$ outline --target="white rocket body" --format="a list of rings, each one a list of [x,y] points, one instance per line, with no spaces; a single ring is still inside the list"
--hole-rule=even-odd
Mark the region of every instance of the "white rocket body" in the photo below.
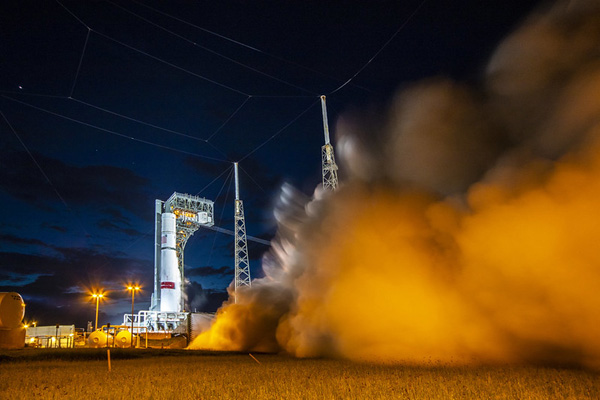
[[[160,287],[161,293],[160,312],[181,312],[181,274],[178,267],[178,261],[176,247],[176,215],[172,213],[162,213],[161,243],[161,282]]]

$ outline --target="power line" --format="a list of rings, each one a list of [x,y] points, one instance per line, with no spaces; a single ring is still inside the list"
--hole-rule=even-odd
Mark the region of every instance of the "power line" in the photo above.
[[[219,162],[230,162],[227,160],[202,155],[178,149],[137,138],[104,128],[66,116],[22,101],[6,96],[2,95],[0,96],[11,101],[19,103],[26,106],[70,121],[108,133],[117,136],[138,142],[180,153]]]
[[[153,59],[159,62],[198,78],[206,81],[223,88],[245,96],[251,96],[251,95],[242,91],[194,72],[170,62],[130,45],[92,28],[86,24],[64,5],[57,0],[55,0],[79,22],[88,29],[88,37],[90,32],[92,32],[106,39],[114,42],[124,47]],[[303,91],[313,93],[275,77],[271,76],[271,78],[295,87]],[[227,58],[227,57],[207,48],[205,48],[192,42],[195,45],[220,56]],[[169,31],[164,28],[167,31],[184,39],[189,41],[189,40],[175,33]],[[262,74],[267,75],[261,71],[253,69],[254,71]],[[280,96],[283,97],[307,97],[305,96]],[[228,58],[231,61],[243,65],[235,60]],[[253,97],[265,97],[262,95],[256,95]],[[248,68],[252,69],[251,67],[245,66]],[[275,95],[273,97],[281,97]],[[313,94],[311,97],[316,95]],[[82,58],[80,58],[81,63]]]
[[[238,113],[245,104],[249,101],[252,96],[248,96],[244,101],[227,119],[221,126],[208,137],[205,141],[207,142],[211,140],[231,119]]]
[[[75,98],[69,97],[68,99],[73,101],[95,109],[135,122],[144,125],[160,130],[191,139],[203,142],[207,142],[207,140],[186,134],[166,128],[165,128],[131,117],[94,105]]]
[[[231,173],[230,167],[228,167],[215,178],[201,189],[196,193],[196,196],[199,196],[201,192],[202,192],[205,190],[222,176],[224,173],[229,171]],[[228,177],[227,179],[229,179]]]
[[[218,86],[229,90],[236,93],[246,96],[250,96],[249,94],[209,78],[186,69],[170,62],[157,57],[137,48],[120,41],[107,35],[97,31],[91,30],[96,34],[121,45],[122,46],[153,59],[159,62],[186,73],[211,83]]]
[[[252,181],[262,192],[266,194],[267,193],[256,181],[243,167],[240,166],[242,165],[238,165],[239,167]]]
[[[50,95],[48,94],[30,93],[20,91],[18,92],[14,91],[0,90],[0,93],[17,95],[21,95],[38,97],[42,97],[60,99],[67,99],[69,98],[63,95]]]
[[[0,114],[3,118],[11,130],[34,163],[40,172],[47,182],[52,188],[55,193],[60,200],[68,211],[71,211],[71,209],[63,197],[43,169],[16,131],[10,123],[2,111],[0,111]]]
[[[279,130],[243,157],[237,162],[240,162],[244,160],[252,154],[261,148],[273,139],[290,126],[307,112],[318,103],[321,101],[313,102],[313,103],[298,115],[292,120]]]
[[[150,54],[134,47],[126,44],[120,41],[100,32],[93,29],[86,24],[72,12],[60,2],[61,1],[56,0],[58,4],[59,4],[73,16],[74,18],[88,29],[88,37],[90,31],[96,33],[96,34],[121,45],[129,49],[144,55],[179,70],[187,73],[191,75],[232,91],[243,95],[248,96],[250,95],[241,91],[223,84],[201,75],[193,72]],[[87,39],[86,42],[87,45]]]
[[[60,5],[70,14],[79,22],[88,29],[88,31],[92,29],[86,24],[78,17],[65,6],[58,0],[54,0]]]
[[[392,36],[388,39],[378,51],[351,77],[347,81],[337,88],[328,94],[330,95],[335,93],[347,85],[367,67],[387,46],[397,35],[408,23],[420,9],[428,0],[423,0],[415,9],[405,20]]]
[[[227,183],[229,183],[229,187],[226,193],[225,203],[227,203],[228,197],[230,191],[229,189],[231,186],[231,180],[233,173],[233,168],[231,167],[229,168],[228,169],[229,173],[225,181],[221,187],[215,199],[219,198],[220,195],[224,188]],[[214,249],[216,241],[216,233],[213,237],[213,241],[209,255],[208,262],[210,263]],[[223,218],[223,214],[225,209],[225,207],[223,207],[219,218],[219,224],[220,224]]]
[[[135,0],[131,1],[160,14],[202,31],[209,34],[251,50],[265,55],[278,60],[314,73],[332,80],[338,80],[316,70],[300,64],[269,53],[257,48],[236,40],[199,26],[154,8]]]
[[[234,59],[224,55],[205,46],[199,44],[158,24],[143,17],[136,13],[116,4],[109,0],[107,0],[110,4],[154,26],[191,44],[196,47],[241,66],[252,71],[294,88],[315,95],[316,93],[294,84],[252,67]]]
[[[236,235],[233,231],[223,228],[216,226],[208,226],[202,225],[203,228],[209,229],[217,232],[226,234],[232,236]],[[268,246],[270,246],[271,242],[263,239],[248,235],[246,235],[247,239],[248,240]]]
[[[72,96],[75,89],[84,57],[91,30],[88,28],[84,44],[80,58],[79,63],[73,83],[69,96],[70,97]]]
[[[215,146],[206,139],[198,138],[197,137],[149,123],[132,117],[127,116],[105,108],[71,97],[52,95],[29,93],[9,91],[0,90],[0,93],[22,95],[40,97],[45,97],[66,100],[73,101],[81,104],[128,120],[160,130],[184,137],[202,142],[209,146],[222,155],[229,161],[231,161],[228,155]],[[219,129],[222,129],[233,116],[238,112],[241,107],[241,105],[228,119]],[[246,98],[245,102],[250,98]]]

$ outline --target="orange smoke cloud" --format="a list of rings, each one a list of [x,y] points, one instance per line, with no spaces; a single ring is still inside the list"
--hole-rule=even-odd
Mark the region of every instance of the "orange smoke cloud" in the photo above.
[[[529,21],[503,44],[492,59],[482,94],[452,82],[436,80],[417,85],[397,98],[378,144],[362,147],[364,141],[347,120],[337,129],[342,129],[340,158],[349,172],[348,179],[335,194],[318,191],[311,201],[284,186],[282,201],[276,212],[280,230],[262,264],[266,277],[237,293],[237,304],[230,300],[218,313],[212,328],[199,336],[190,347],[232,350],[284,351],[300,357],[331,355],[359,360],[418,363],[432,360],[457,363],[488,362],[566,362],[600,368],[600,295],[600,255],[596,242],[600,235],[600,223],[595,215],[600,206],[600,65],[597,54],[600,34],[591,39],[583,33],[600,31],[600,7],[584,0],[566,8],[562,3]],[[574,46],[563,66],[546,65],[536,56],[517,57],[521,47],[550,59]],[[535,79],[522,81],[524,71],[543,69]],[[527,114],[513,108],[528,98]],[[566,36],[582,39],[567,46]]]

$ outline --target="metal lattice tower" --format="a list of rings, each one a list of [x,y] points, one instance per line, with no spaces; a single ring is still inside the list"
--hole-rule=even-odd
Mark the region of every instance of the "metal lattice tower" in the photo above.
[[[239,196],[238,163],[234,163],[235,179],[235,209],[234,213],[235,227],[234,233],[235,247],[235,279],[234,283],[236,292],[238,287],[251,285],[250,270],[248,252],[247,241],[243,203]]]
[[[338,168],[335,162],[334,152],[333,147],[330,143],[327,113],[325,98],[327,98],[323,95],[319,98],[321,98],[325,144],[322,148],[322,184],[325,189],[336,190],[338,185],[338,177],[337,172]]]

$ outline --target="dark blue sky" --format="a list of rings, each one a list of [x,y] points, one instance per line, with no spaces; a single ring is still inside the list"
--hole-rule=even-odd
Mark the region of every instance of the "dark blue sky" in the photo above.
[[[94,305],[85,296],[90,289],[104,287],[110,299],[100,306],[100,323],[118,323],[131,304],[123,285],[130,280],[140,281],[145,291],[136,297],[136,309],[148,309],[153,276],[153,199],[167,199],[174,191],[196,194],[214,200],[217,226],[233,230],[232,161],[240,161],[241,196],[245,204],[248,234],[269,240],[275,230],[271,209],[281,183],[290,182],[309,194],[320,181],[320,148],[323,143],[322,123],[318,95],[326,93],[331,127],[341,112],[384,106],[396,90],[417,80],[438,75],[476,82],[487,59],[501,38],[523,19],[535,3],[526,1],[269,1],[78,1],[25,0],[0,4],[0,137],[0,200],[4,210],[0,218],[0,291],[17,291],[27,302],[26,319],[43,324],[75,324],[81,327],[94,316]],[[233,237],[224,234],[202,229],[186,245],[186,276],[194,283],[194,305],[205,311],[215,311],[233,277]],[[267,246],[250,242],[252,277],[260,276],[260,259]],[[334,91],[359,71],[348,85]]]

